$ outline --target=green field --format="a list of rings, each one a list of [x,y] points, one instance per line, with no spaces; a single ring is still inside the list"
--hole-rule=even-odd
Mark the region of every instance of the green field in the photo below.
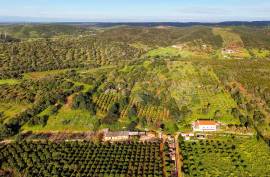
[[[38,79],[50,76],[61,74],[65,73],[65,72],[69,70],[65,69],[63,70],[52,70],[48,71],[36,72],[25,73],[23,77],[25,79]]]
[[[50,110],[46,110],[39,115],[40,116],[46,115],[50,115],[48,120],[46,125],[45,126],[39,125],[34,126],[30,126],[27,124],[23,127],[22,128],[23,130],[28,131],[40,132],[57,131],[73,132],[76,131],[91,131],[95,130],[98,123],[98,119],[94,115],[90,115],[89,111],[83,110],[73,110],[67,106],[63,106],[55,115],[51,115]]]
[[[153,57],[151,58],[160,57],[179,57],[183,55],[183,52],[178,49],[172,47],[168,47],[166,48],[160,48],[149,51],[147,54],[148,57]]]
[[[4,121],[4,122],[9,120],[10,119],[26,110],[27,110],[27,108],[31,107],[31,104],[22,103],[10,102],[3,102],[1,103],[0,104],[0,112],[4,113],[3,114],[3,117],[0,118],[1,122]]]
[[[1,80],[0,78],[0,85],[6,84],[10,85],[14,85],[20,83],[20,80],[14,79],[3,79]]]

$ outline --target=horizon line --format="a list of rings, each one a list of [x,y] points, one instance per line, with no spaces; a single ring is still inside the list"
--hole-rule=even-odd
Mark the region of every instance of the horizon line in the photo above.
[[[239,23],[243,22],[246,23],[263,22],[270,22],[270,20],[237,20],[219,21],[211,21],[207,22],[201,21],[66,21],[62,20],[64,21],[0,21],[0,23],[109,23],[113,24],[122,23],[132,23],[130,24],[139,23],[182,23],[184,24],[189,23],[193,23],[210,24],[226,23],[230,23],[234,22]]]

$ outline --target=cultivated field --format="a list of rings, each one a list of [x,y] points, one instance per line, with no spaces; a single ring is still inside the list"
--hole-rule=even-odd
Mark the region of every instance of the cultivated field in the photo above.
[[[254,138],[246,138],[237,137],[233,138],[228,138],[205,140],[193,141],[189,141],[181,142],[180,146],[183,158],[183,171],[186,176],[222,176],[226,177],[231,176],[267,176],[270,172],[270,163],[269,159],[270,155],[269,147],[263,142]]]
[[[22,174],[35,177],[38,176],[85,176],[94,177],[117,176],[122,177],[126,176],[135,177],[141,176],[146,177],[165,177],[171,175],[170,166],[164,166],[163,161],[166,161],[168,156],[167,152],[163,155],[163,149],[160,149],[160,143],[148,143],[144,144],[140,143],[128,143],[106,144],[95,144],[87,142],[64,142],[60,143],[44,142],[21,142],[7,145],[0,145],[1,150],[0,157],[2,169],[6,170],[6,173],[17,174]]]

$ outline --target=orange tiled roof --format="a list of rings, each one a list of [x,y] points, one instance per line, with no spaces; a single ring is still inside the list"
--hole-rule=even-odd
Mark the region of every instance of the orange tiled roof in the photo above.
[[[214,121],[208,120],[199,120],[194,123],[198,126],[201,125],[214,125],[218,124]]]

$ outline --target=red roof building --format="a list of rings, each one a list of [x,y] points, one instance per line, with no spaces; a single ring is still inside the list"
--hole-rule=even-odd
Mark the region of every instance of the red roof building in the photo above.
[[[210,120],[198,120],[192,123],[192,125],[193,131],[215,131],[217,130],[217,126],[220,124],[218,122]]]

